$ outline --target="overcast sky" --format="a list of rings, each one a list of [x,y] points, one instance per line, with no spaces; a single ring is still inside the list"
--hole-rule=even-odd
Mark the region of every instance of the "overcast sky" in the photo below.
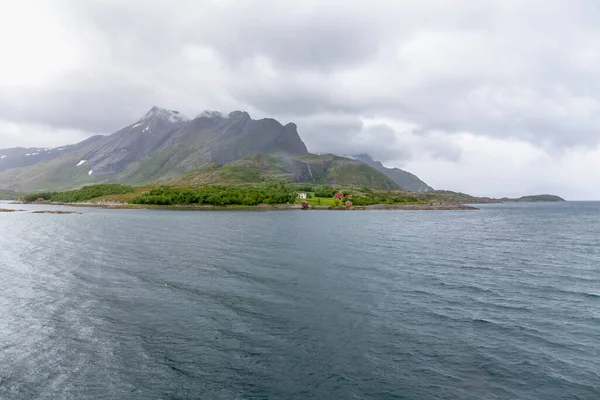
[[[572,199],[600,199],[600,5],[597,0],[402,0],[365,1],[331,0],[127,0],[0,0],[0,148],[19,146],[56,146],[75,142],[97,133],[109,134],[135,121],[153,105],[177,110],[192,117],[207,109],[223,111],[246,110],[255,118],[274,117],[284,123],[295,122],[310,151],[344,154],[367,152],[388,166],[398,166],[416,174],[432,186],[490,196],[551,192]]]

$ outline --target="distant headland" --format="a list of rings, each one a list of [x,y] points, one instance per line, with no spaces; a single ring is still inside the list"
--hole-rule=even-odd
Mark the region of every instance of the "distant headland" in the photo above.
[[[513,199],[509,198],[503,198],[499,200],[506,202],[566,202],[566,200],[556,195],[546,194],[542,194],[538,195],[531,195],[525,196],[518,198]]]

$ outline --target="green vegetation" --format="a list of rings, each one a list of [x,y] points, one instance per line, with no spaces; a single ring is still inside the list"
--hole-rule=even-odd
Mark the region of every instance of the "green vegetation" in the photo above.
[[[341,185],[346,187],[353,186],[365,186],[384,189],[400,189],[393,181],[378,171],[358,161],[332,155],[320,155],[308,154],[297,157],[279,157],[267,154],[254,154],[243,159],[224,164],[213,164],[192,170],[182,175],[175,175],[164,182],[169,185],[181,186],[198,185],[225,185],[238,184],[242,185],[259,184],[273,180],[294,183],[306,182],[305,185]]]
[[[226,164],[211,164],[188,172],[182,176],[172,178],[166,181],[167,184],[180,186],[193,185],[204,185],[208,184],[215,185],[243,184],[264,183],[272,180],[292,182],[293,178],[290,174],[286,173],[286,161],[281,158],[269,155],[261,154],[257,154]]]
[[[386,196],[387,195],[363,196],[350,198],[344,198],[343,202],[350,200],[354,206],[365,206],[379,204],[386,204],[390,205],[397,204],[420,204],[425,202],[420,200],[409,193],[402,194],[398,193],[390,193]]]
[[[31,202],[41,199],[46,201],[66,203],[71,203],[82,202],[105,196],[126,194],[133,192],[133,188],[125,185],[111,184],[100,184],[98,185],[94,185],[86,186],[80,189],[63,192],[42,192],[29,194],[22,197],[22,201]]]
[[[418,193],[395,190],[376,189],[368,186],[347,186],[303,183],[305,184],[296,184],[270,178],[256,184],[236,185],[151,185],[135,187],[115,184],[103,184],[87,186],[80,189],[66,192],[47,192],[35,193],[22,197],[26,201],[31,202],[41,198],[48,201],[69,203],[73,202],[98,201],[128,203],[133,205],[182,206],[192,205],[221,206],[255,206],[261,204],[275,205],[280,204],[298,204],[305,200],[310,206],[333,207],[344,206],[347,201],[351,201],[353,206],[426,204],[439,205],[477,203],[493,201],[493,199],[477,198],[460,193],[448,192],[436,192]],[[298,198],[299,191],[307,194],[307,200]],[[335,199],[335,194],[342,191],[343,199]]]
[[[392,189],[399,190],[400,188],[395,182],[380,172],[367,165],[355,160],[330,154],[322,155],[311,154],[309,153],[296,158],[292,163],[296,172],[296,176],[302,181],[311,181],[320,184],[333,184],[342,185],[346,187],[357,186],[364,186],[392,190]]]
[[[13,191],[8,190],[4,189],[0,189],[0,200],[14,200],[18,198],[19,196],[19,194]]]
[[[159,205],[192,205],[192,204],[217,206],[238,205],[254,206],[260,204],[283,204],[295,202],[297,195],[296,190],[292,187],[283,183],[274,183],[259,187],[241,186],[213,186],[209,185],[196,188],[190,187],[184,187],[162,186],[154,188],[132,199],[131,203],[136,204]]]
[[[314,196],[317,197],[326,198],[330,198],[334,196],[337,192],[336,190],[331,187],[327,186],[320,186],[315,189]]]
[[[339,206],[350,200],[355,206],[362,206],[378,204],[419,204],[424,203],[409,193],[394,192],[365,194],[360,192],[353,196],[350,191],[345,191],[345,196],[342,200],[334,199],[333,195],[340,190],[330,186],[319,186],[314,188],[315,192],[307,192],[307,200],[297,199],[297,194],[308,186],[298,186],[279,182],[253,186],[218,186],[208,185],[197,187],[187,187],[165,186],[155,187],[130,200],[131,204],[160,205],[209,205],[218,206],[239,205],[252,206],[260,204],[276,204],[299,203],[305,200],[311,206]]]

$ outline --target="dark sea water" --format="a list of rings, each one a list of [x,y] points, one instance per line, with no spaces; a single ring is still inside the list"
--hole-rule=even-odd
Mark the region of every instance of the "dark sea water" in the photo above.
[[[543,399],[600,399],[600,203],[484,205],[481,211],[249,212],[193,212],[80,209],[84,215],[0,214],[0,399]]]

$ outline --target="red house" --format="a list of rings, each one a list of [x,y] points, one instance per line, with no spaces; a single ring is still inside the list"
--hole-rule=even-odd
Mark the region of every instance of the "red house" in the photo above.
[[[337,193],[336,193],[334,197],[334,198],[338,200],[342,200],[344,197],[343,193],[341,191]]]

